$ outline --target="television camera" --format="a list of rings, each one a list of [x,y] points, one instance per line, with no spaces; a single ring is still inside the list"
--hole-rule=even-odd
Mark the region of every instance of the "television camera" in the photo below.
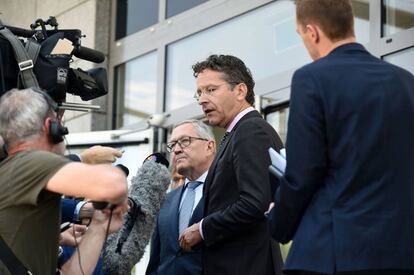
[[[54,16],[45,21],[39,18],[30,26],[30,30],[16,27],[3,25],[0,20],[0,96],[11,88],[20,88],[37,87],[46,91],[63,109],[80,110],[96,109],[96,105],[89,109],[86,104],[65,103],[66,93],[80,96],[84,102],[107,94],[107,74],[105,68],[95,68],[85,71],[79,68],[70,68],[73,56],[95,63],[102,63],[105,59],[104,54],[96,50],[81,46],[81,38],[84,37],[79,29],[58,29],[58,23]]]

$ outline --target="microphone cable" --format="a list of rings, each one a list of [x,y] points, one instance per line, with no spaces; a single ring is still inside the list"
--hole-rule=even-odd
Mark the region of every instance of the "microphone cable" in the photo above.
[[[103,247],[102,246],[101,253],[103,250],[104,252],[107,245],[107,240],[109,235],[109,231],[112,218],[114,208],[111,208],[110,210],[110,214],[108,222],[108,225],[106,231]],[[102,256],[102,265],[100,269],[99,274],[102,274],[103,266],[105,255],[105,253],[103,253]],[[84,275],[83,273],[82,275]]]
[[[81,254],[77,240],[76,235],[75,227],[72,225],[73,234],[75,242],[75,253],[77,252],[78,263],[79,267],[80,270],[82,275],[85,275],[82,265],[81,260]],[[65,142],[65,144],[68,144],[68,142],[65,136],[63,136],[63,138]],[[69,154],[71,154],[70,149],[71,148],[67,147],[66,148]],[[92,221],[92,218],[91,219]]]
[[[81,260],[81,255],[79,247],[76,236],[75,228],[76,227],[72,226],[74,238],[75,240],[75,248],[78,253],[78,264],[82,275],[85,275],[82,265]],[[110,211],[110,215],[108,220],[108,224],[106,229],[104,241],[101,251],[105,251],[104,249],[106,248],[108,236],[109,236],[109,232],[110,226],[112,219],[113,212],[114,208],[111,208]],[[105,255],[103,253],[102,260],[102,266],[99,272],[99,274],[102,274],[102,269]]]
[[[72,227],[73,229],[73,233],[75,241],[75,248],[78,253],[78,264],[82,275],[85,275],[82,265],[81,260],[81,255],[79,247],[75,233],[75,229],[73,225]],[[104,242],[103,246],[101,250],[101,251],[105,251],[104,249],[106,248],[108,236],[109,236],[109,231],[113,213],[114,208],[111,208],[110,211],[110,215],[108,220],[108,224],[106,230]],[[103,253],[102,260],[102,264],[99,274],[103,274],[102,273],[104,258],[105,255]],[[68,142],[65,136],[63,136],[65,143],[68,144]],[[67,150],[70,155],[71,153],[70,148],[68,147],[66,147]],[[93,217],[91,217],[89,224],[92,222]]]
[[[85,274],[82,267],[81,260],[81,256],[80,251],[77,240],[76,235],[75,228],[72,224],[73,233],[75,242],[75,252],[77,252],[78,258],[77,256],[78,260],[78,264],[82,275],[86,275]]]

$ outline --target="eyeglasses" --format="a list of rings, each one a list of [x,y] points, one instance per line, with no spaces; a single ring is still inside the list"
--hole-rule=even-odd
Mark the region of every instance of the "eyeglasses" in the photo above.
[[[222,86],[225,85],[234,85],[238,83],[221,83],[223,84],[214,85],[210,85],[203,89],[198,89],[195,93],[193,97],[194,97],[198,102],[200,98],[203,94],[209,96],[210,96]]]
[[[166,147],[168,152],[172,152],[177,144],[179,145],[181,149],[182,149],[189,146],[191,144],[192,140],[201,140],[208,141],[208,139],[196,137],[184,137],[176,141],[172,141],[168,143],[167,143]]]

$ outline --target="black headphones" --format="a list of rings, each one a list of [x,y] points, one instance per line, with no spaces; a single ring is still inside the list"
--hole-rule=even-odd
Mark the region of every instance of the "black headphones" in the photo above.
[[[49,127],[49,131],[48,135],[50,140],[53,144],[57,144],[63,141],[63,137],[69,133],[67,127],[65,127],[58,121],[50,121]],[[32,88],[33,91],[42,95],[48,104],[51,109],[57,114],[59,109],[58,105],[47,93],[43,91],[38,88]]]

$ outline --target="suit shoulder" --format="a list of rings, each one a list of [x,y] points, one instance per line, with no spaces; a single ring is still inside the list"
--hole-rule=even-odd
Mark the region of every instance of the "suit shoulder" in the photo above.
[[[314,62],[305,65],[294,71],[292,78],[292,82],[293,84],[297,82],[294,82],[298,80],[307,79],[308,80],[313,78],[313,72],[321,70],[321,66],[317,64]]]
[[[259,134],[259,132],[264,133],[273,137],[277,137],[278,141],[280,139],[275,129],[263,118],[257,112],[257,115],[251,116],[247,118],[240,121],[240,125],[237,127],[237,131],[241,132],[239,133],[244,133],[244,137],[246,135],[252,135]]]
[[[409,71],[403,68],[383,60],[380,61],[386,66],[389,66],[390,72],[391,70],[394,74],[394,76],[401,77],[408,79],[411,79],[411,81],[414,81],[414,75]]]
[[[268,124],[255,110],[255,114],[251,116],[245,118],[241,120],[237,128],[237,130],[245,131],[246,130],[253,129],[259,125],[264,125]]]
[[[166,201],[167,200],[174,198],[175,196],[179,196],[183,188],[183,186],[179,186],[181,187],[176,187],[178,188],[174,189],[167,193],[166,197]]]
[[[160,211],[162,212],[169,208],[171,203],[176,197],[176,196],[180,196],[181,190],[182,190],[182,186],[177,188],[173,190],[172,190],[166,194],[166,196],[165,200],[162,204],[161,209]]]

